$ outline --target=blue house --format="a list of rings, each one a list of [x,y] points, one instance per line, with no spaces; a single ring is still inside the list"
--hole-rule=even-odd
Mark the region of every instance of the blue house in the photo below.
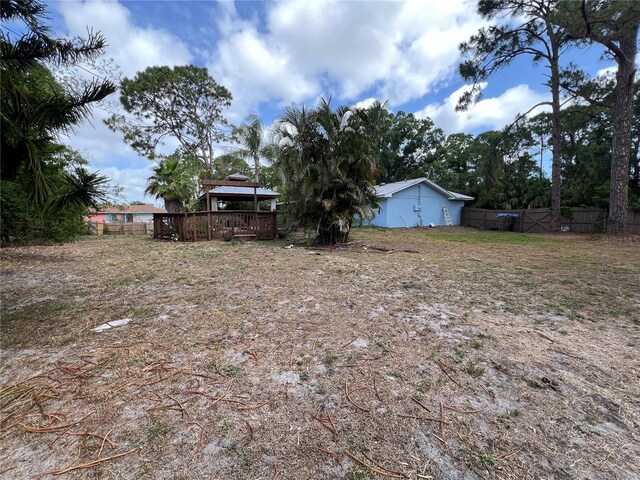
[[[391,228],[436,225],[447,225],[445,210],[447,211],[453,225],[460,225],[461,211],[465,201],[473,200],[473,197],[451,192],[424,177],[405,181],[376,185],[375,190],[380,207],[376,216],[370,223],[372,225]]]

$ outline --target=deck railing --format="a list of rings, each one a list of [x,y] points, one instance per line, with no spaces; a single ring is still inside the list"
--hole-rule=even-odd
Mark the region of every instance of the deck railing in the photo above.
[[[232,237],[243,237],[259,239],[274,239],[277,234],[276,212],[232,211],[211,211],[209,212],[177,213],[168,213],[154,214],[154,238],[183,241],[199,241],[221,239]]]

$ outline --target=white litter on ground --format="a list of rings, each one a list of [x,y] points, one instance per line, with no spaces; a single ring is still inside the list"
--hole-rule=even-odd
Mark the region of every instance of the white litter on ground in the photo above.
[[[109,329],[115,327],[117,327],[128,324],[132,319],[130,318],[126,318],[122,319],[108,322],[104,324],[101,325],[91,330],[98,333]]]

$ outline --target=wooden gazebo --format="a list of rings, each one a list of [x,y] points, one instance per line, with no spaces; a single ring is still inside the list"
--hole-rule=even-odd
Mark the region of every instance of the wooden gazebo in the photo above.
[[[204,192],[200,197],[203,210],[198,212],[154,214],[154,238],[184,241],[194,241],[235,238],[256,239],[273,239],[277,236],[276,203],[279,193],[259,186],[259,182],[251,182],[248,177],[241,175],[232,175],[223,180],[204,180],[200,182]],[[253,202],[253,210],[228,210],[223,208],[232,202]],[[270,200],[270,211],[260,211],[260,202]]]

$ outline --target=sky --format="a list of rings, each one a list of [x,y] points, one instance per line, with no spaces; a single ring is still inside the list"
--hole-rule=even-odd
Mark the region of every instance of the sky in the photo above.
[[[102,59],[112,61],[126,78],[150,66],[194,64],[207,67],[210,75],[233,94],[233,102],[225,117],[237,125],[252,113],[257,113],[268,126],[291,104],[315,106],[320,98],[332,98],[334,105],[366,106],[375,99],[388,103],[391,112],[404,111],[422,118],[428,117],[448,134],[459,132],[476,134],[485,130],[501,128],[535,104],[549,99],[544,64],[534,65],[529,58],[519,59],[486,82],[481,100],[466,112],[455,112],[455,106],[460,95],[468,86],[458,73],[459,45],[488,23],[476,14],[476,0],[333,1],[324,0],[252,2],[248,1],[91,1],[69,0],[48,2],[50,22],[53,30],[60,36],[86,36],[87,29],[100,30],[109,44]],[[155,163],[138,155],[124,143],[120,133],[110,131],[102,121],[119,105],[117,92],[106,104],[94,109],[93,119],[78,127],[66,142],[89,160],[91,168],[98,170],[122,187],[125,201],[141,200],[152,203],[156,200],[144,195],[144,189]],[[592,49],[571,49],[564,61],[572,61],[592,75],[611,67],[612,61],[601,58],[601,50]],[[88,70],[100,76],[111,77],[113,70],[105,72],[97,65],[75,74],[90,77]]]

